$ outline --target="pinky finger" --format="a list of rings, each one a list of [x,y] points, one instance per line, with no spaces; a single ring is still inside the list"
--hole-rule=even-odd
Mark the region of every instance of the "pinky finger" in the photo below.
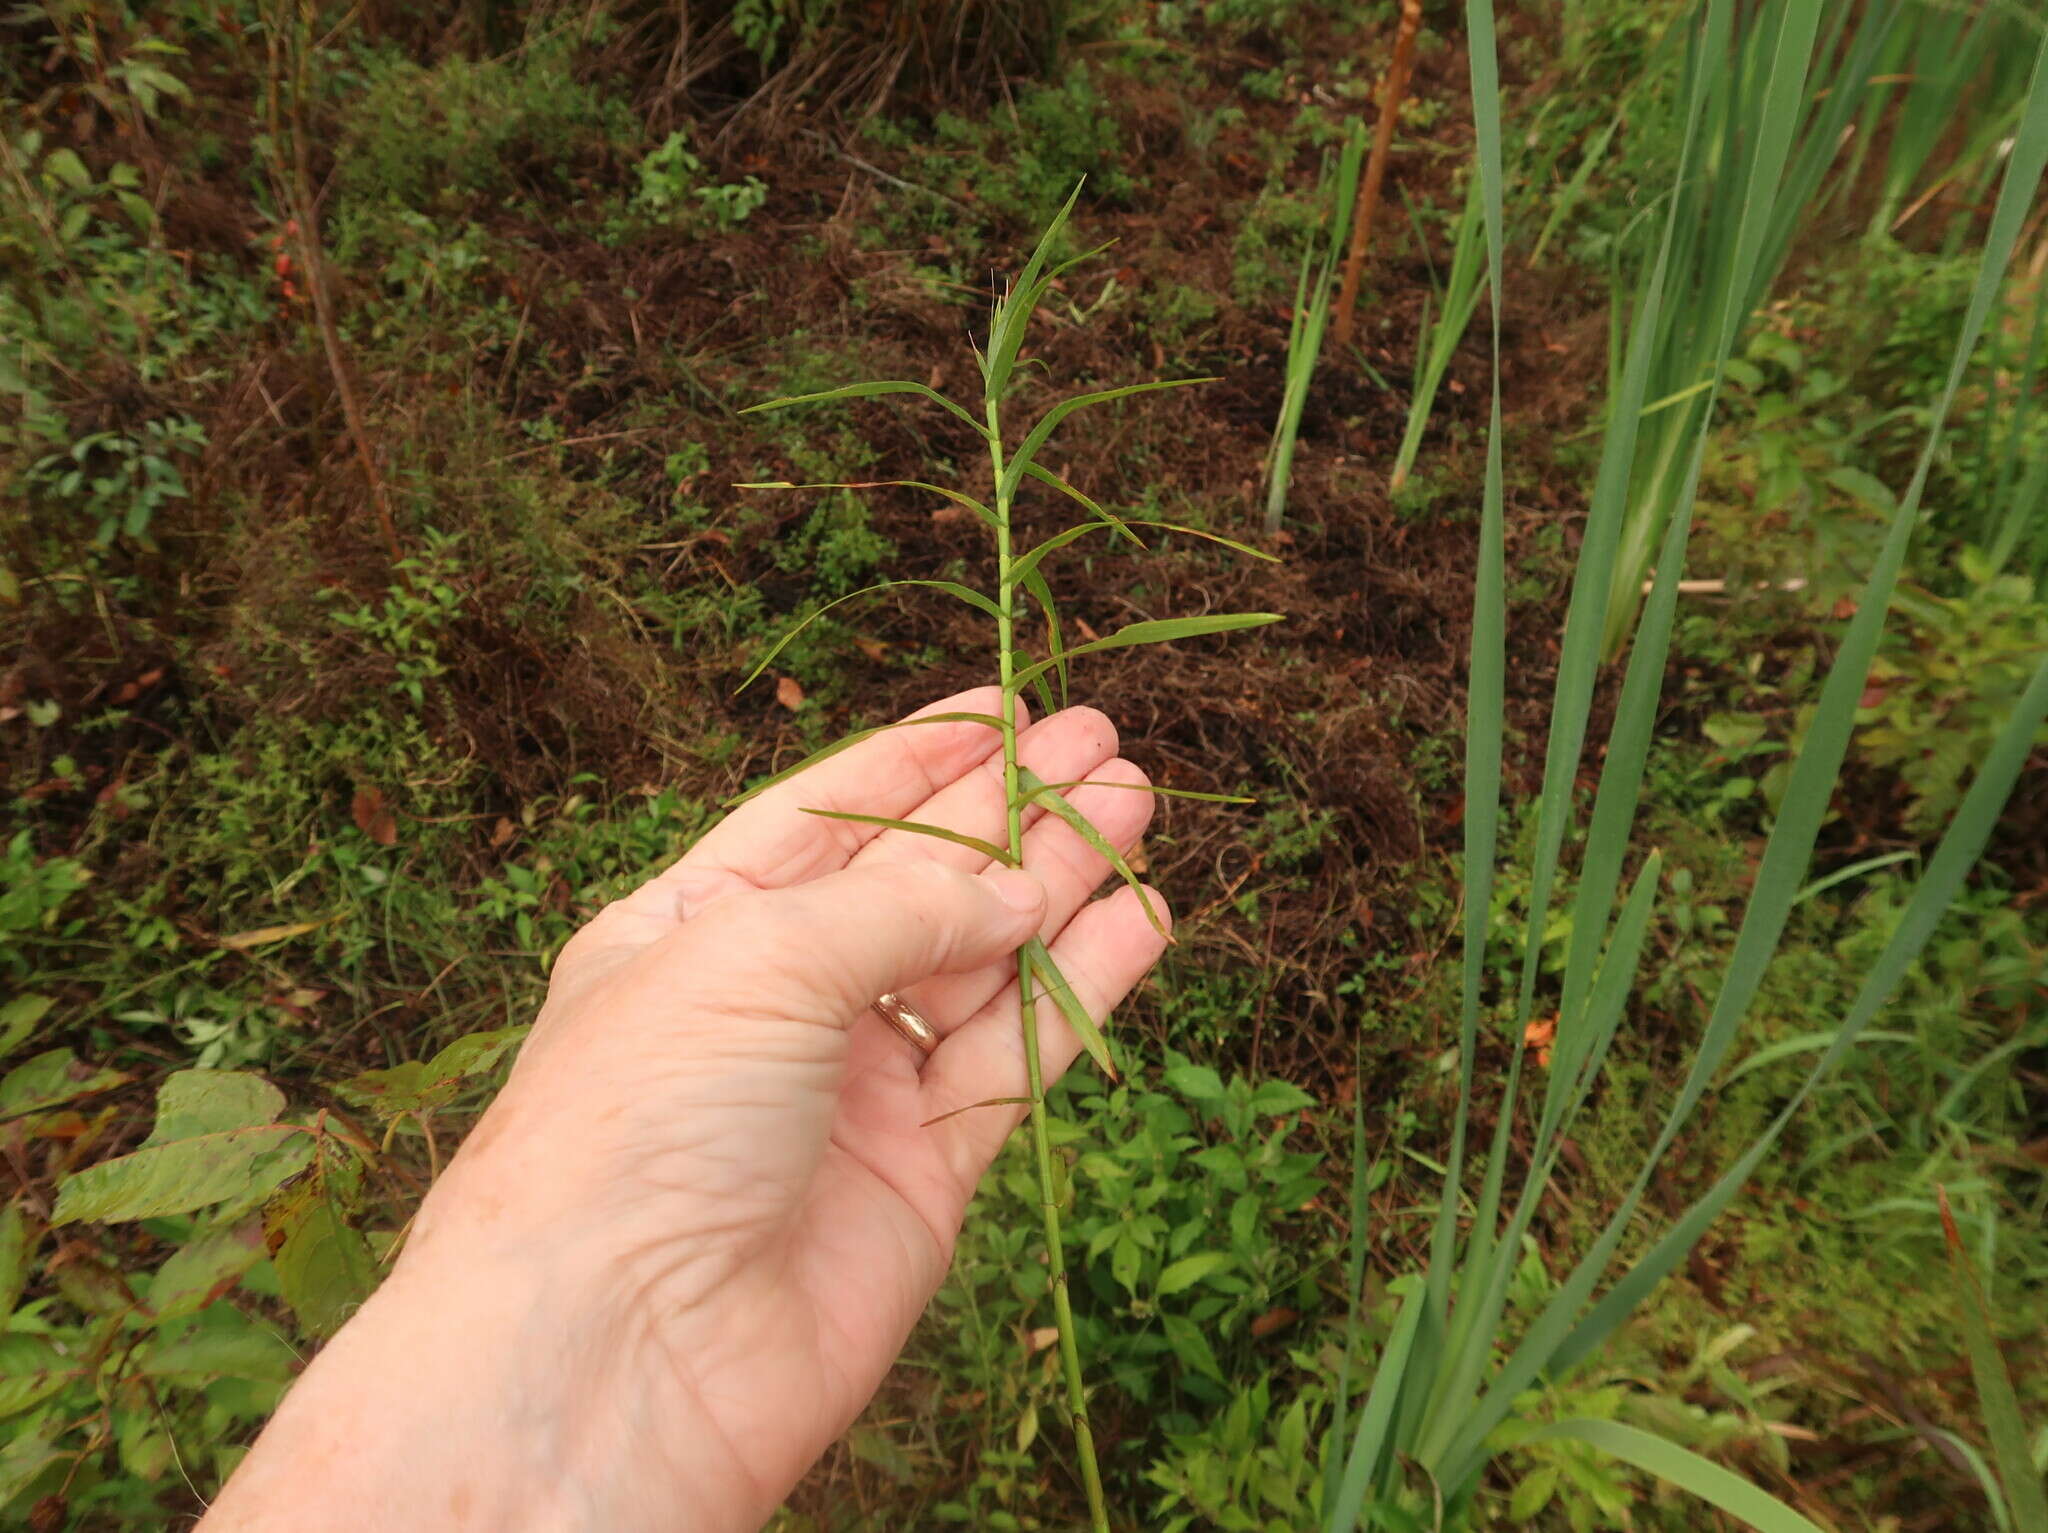
[[[1015,982],[945,1039],[922,1071],[924,1099],[930,1116],[953,1114],[930,1127],[948,1164],[968,1195],[1026,1111],[1014,1104],[977,1107],[972,1104],[1026,1096],[1029,1088]],[[1052,944],[1050,953],[1090,1016],[1100,1018],[1123,1000],[1159,959],[1166,941],[1148,920],[1134,892],[1126,887],[1078,912]],[[1043,1083],[1050,1089],[1080,1053],[1080,1043],[1049,997],[1037,998],[1039,1048]],[[1164,900],[1147,889],[1153,908],[1164,912]]]

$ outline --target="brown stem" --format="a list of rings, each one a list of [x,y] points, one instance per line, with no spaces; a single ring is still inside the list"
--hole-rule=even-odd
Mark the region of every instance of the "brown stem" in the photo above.
[[[1399,112],[1406,97],[1421,14],[1421,0],[1402,0],[1393,53],[1379,96],[1379,112],[1374,139],[1354,215],[1340,291],[1332,316],[1331,331],[1335,346],[1350,345],[1354,327],[1354,313],[1364,257],[1370,245],[1377,204]]]
[[[302,104],[306,93],[307,57],[311,48],[311,9],[301,2],[299,26],[292,31],[292,86],[288,118],[279,101],[285,62],[281,57],[285,32],[282,14],[270,28],[270,71],[268,101],[273,158],[273,177],[291,224],[295,226],[298,254],[325,354],[346,425],[362,467],[373,508],[394,567],[404,559],[385,483],[379,470],[338,331],[317,222]],[[289,160],[282,146],[289,140]]]

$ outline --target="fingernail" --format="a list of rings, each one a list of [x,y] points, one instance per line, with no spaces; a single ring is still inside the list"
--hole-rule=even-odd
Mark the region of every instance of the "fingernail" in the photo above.
[[[1044,888],[1032,874],[1018,869],[1001,869],[988,876],[1000,900],[1018,914],[1036,914],[1043,908],[1046,898]]]

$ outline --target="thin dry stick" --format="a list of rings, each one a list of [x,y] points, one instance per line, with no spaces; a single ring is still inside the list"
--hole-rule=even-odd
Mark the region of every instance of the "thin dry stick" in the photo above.
[[[312,21],[310,6],[301,1],[292,46],[292,90],[288,116],[282,105],[284,15],[268,28],[269,71],[267,101],[273,160],[273,177],[296,235],[300,263],[312,300],[316,324],[348,430],[361,463],[375,514],[394,567],[404,558],[385,484],[379,471],[338,332],[317,223],[301,104],[307,92],[306,72]],[[283,146],[289,139],[289,159]]]
[[[1333,313],[1331,330],[1335,345],[1342,347],[1351,344],[1356,300],[1365,255],[1369,247],[1377,204],[1400,108],[1406,98],[1417,34],[1421,20],[1421,0],[1403,0],[1393,53],[1380,93],[1378,121],[1361,191],[1357,201],[1339,296]]]

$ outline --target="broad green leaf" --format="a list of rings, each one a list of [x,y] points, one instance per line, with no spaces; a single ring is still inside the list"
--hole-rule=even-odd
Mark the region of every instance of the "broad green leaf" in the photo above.
[[[1176,1358],[1185,1366],[1222,1383],[1225,1377],[1204,1331],[1192,1320],[1178,1313],[1160,1316],[1163,1333]]]
[[[1819,1526],[1734,1472],[1648,1432],[1613,1421],[1571,1420],[1539,1426],[1526,1440],[1529,1444],[1548,1441],[1577,1441],[1616,1457],[1702,1500],[1763,1533],[1823,1533]]]
[[[1016,582],[1038,567],[1045,557],[1084,536],[1109,529],[1107,521],[1078,524],[1049,537],[1014,561],[1011,570],[1011,581]],[[1267,562],[1280,563],[1280,557],[1236,540],[1195,527],[1155,520],[1125,519],[1123,526],[1184,534],[1222,545],[1235,552]]]
[[[1990,1307],[1951,1213],[1945,1191],[1937,1188],[1939,1209],[1955,1287],[1960,1298],[1959,1317],[1998,1474],[2014,1525],[2022,1529],[2048,1529],[2048,1490],[2032,1461],[2018,1398],[1995,1331]]]
[[[1011,498],[1025,476],[1036,454],[1066,417],[1081,408],[1158,390],[1216,382],[1219,378],[1211,377],[1159,380],[1086,393],[1057,402],[1036,422],[1005,466],[998,494],[999,502]]]
[[[1158,1280],[1156,1292],[1159,1297],[1169,1297],[1193,1287],[1215,1273],[1231,1266],[1235,1259],[1226,1252],[1197,1252],[1173,1262],[1163,1270]]]
[[[962,492],[930,482],[914,480],[886,480],[880,481],[792,483],[787,481],[748,482],[735,484],[733,488],[744,490],[858,490],[880,488],[910,488],[935,494],[974,513],[981,520],[992,527],[998,522],[995,514],[983,502]]]
[[[907,832],[943,840],[969,849],[1007,866],[1019,866],[1015,856],[1008,849],[974,836],[939,826],[879,816],[807,807],[802,812],[821,818]]]
[[[1111,1082],[1120,1078],[1104,1034],[1078,997],[1041,940],[1034,938],[1020,950],[1030,961],[1032,971],[1043,983],[1043,993],[1051,998],[1091,1058]]]
[[[4,1327],[26,1285],[29,1250],[26,1221],[19,1206],[11,1203],[0,1207],[0,1330]]]
[[[33,1056],[0,1079],[0,1122],[18,1118],[122,1085],[130,1078],[124,1072],[87,1066],[68,1048],[56,1048]]]
[[[1027,667],[1012,677],[1013,691],[1060,662],[1083,655],[1120,648],[1254,628],[1283,620],[1283,613],[1236,613],[1172,619],[1146,620],[1131,624],[1107,636],[1078,645],[1056,656]]]
[[[26,1410],[61,1390],[82,1373],[81,1360],[67,1356],[46,1336],[0,1335],[0,1421]]]
[[[375,1263],[366,1238],[343,1218],[331,1195],[314,1196],[288,1230],[272,1261],[284,1296],[302,1326],[313,1336],[331,1336],[370,1294],[375,1285]]]
[[[136,1369],[144,1374],[197,1387],[221,1377],[261,1382],[284,1382],[292,1377],[298,1362],[293,1349],[267,1326],[254,1322],[232,1306],[217,1306],[203,1317],[198,1327],[176,1339],[160,1343],[141,1352]]]
[[[261,1077],[247,1072],[191,1069],[174,1072],[164,1082],[157,1095],[155,1125],[143,1148],[163,1145],[201,1135],[274,1123],[286,1107],[284,1094]]]
[[[231,1227],[201,1232],[178,1249],[155,1273],[148,1288],[147,1304],[157,1323],[195,1313],[222,1298],[265,1253],[259,1223],[252,1219]]]
[[[1042,792],[1048,786],[1027,769],[1019,768],[1019,781],[1024,788],[1037,794],[1046,811],[1070,826],[1092,850],[1102,857],[1124,882],[1135,892],[1148,921],[1159,935],[1171,944],[1173,938],[1154,903],[1154,897],[1144,886],[1122,853],[1066,798],[1060,794]]]
[[[37,1025],[54,1004],[54,998],[35,994],[21,994],[0,1005],[0,1059],[5,1059],[34,1032]]]
[[[80,190],[89,188],[92,184],[92,177],[79,156],[70,148],[60,147],[53,150],[44,158],[41,168],[46,174],[52,176],[70,188]]]
[[[290,1125],[264,1124],[199,1135],[143,1149],[71,1175],[61,1183],[52,1223],[132,1221],[186,1212],[247,1195],[265,1185],[274,1186],[301,1167],[312,1146],[307,1131]]]
[[[62,1421],[49,1411],[30,1421],[24,1431],[17,1425],[4,1445],[0,1445],[0,1512],[4,1512],[12,1501],[29,1489],[40,1476],[53,1465],[75,1456],[72,1452],[59,1450],[56,1444],[63,1427]]]
[[[479,1077],[488,1073],[521,1042],[530,1028],[522,1026],[470,1034],[449,1044],[429,1060],[405,1062],[397,1066],[367,1071],[338,1084],[335,1089],[345,1100],[371,1108],[387,1118],[445,1107]]]
[[[899,394],[914,394],[940,405],[970,426],[986,440],[987,428],[960,405],[927,385],[907,380],[888,380],[854,384],[802,395],[776,398],[746,407],[737,413],[745,414],[777,410],[798,405]]]
[[[936,589],[953,596],[992,617],[1000,615],[996,603],[980,593],[956,582],[933,579],[897,579],[882,582],[848,593],[822,605],[783,634],[762,656],[735,690],[735,695],[751,686],[782,651],[807,628],[837,606],[860,597],[891,589],[918,587]]]
[[[781,770],[726,802],[726,808],[735,808],[762,793],[781,784],[814,766],[878,735],[900,728],[951,723],[976,723],[1004,732],[1009,728],[999,716],[968,711],[948,711],[857,730],[808,755],[791,767]]]
[[[1167,1087],[1189,1100],[1199,1103],[1221,1100],[1226,1094],[1224,1084],[1218,1072],[1209,1066],[1187,1063],[1174,1066],[1165,1071],[1162,1078]]]

